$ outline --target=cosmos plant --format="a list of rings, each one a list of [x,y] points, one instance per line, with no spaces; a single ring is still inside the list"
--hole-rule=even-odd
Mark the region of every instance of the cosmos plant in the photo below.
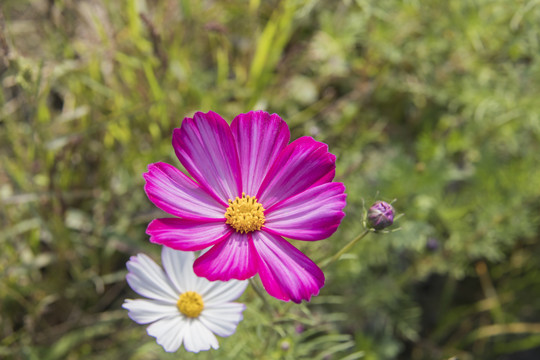
[[[176,352],[183,344],[186,351],[195,352],[220,348],[215,334],[224,337],[232,335],[235,331],[238,324],[243,318],[242,313],[245,308],[243,304],[232,302],[243,293],[247,285],[247,281],[211,282],[194,274],[192,268],[195,257],[192,252],[184,252],[162,247],[162,257],[163,271],[154,261],[144,254],[131,257],[127,264],[128,271],[127,282],[134,291],[148,299],[126,299],[123,305],[131,319],[140,324],[150,324],[146,331],[168,352]]]
[[[208,250],[194,262],[194,273],[211,281],[245,280],[259,274],[263,286],[270,295],[282,300],[300,302],[318,294],[325,281],[323,273],[316,264],[284,238],[312,241],[325,239],[335,232],[344,216],[346,200],[344,184],[333,181],[335,173],[335,156],[328,151],[328,146],[309,137],[301,137],[289,143],[290,133],[288,125],[277,115],[257,110],[234,117],[230,126],[219,114],[212,112],[204,113],[198,112],[191,118],[185,118],[180,128],[174,130],[172,143],[176,154],[187,174],[168,164],[160,162],[149,165],[148,172],[143,175],[146,180],[145,190],[149,198],[156,206],[175,217],[154,219],[146,229],[151,241],[178,250],[187,251]]]

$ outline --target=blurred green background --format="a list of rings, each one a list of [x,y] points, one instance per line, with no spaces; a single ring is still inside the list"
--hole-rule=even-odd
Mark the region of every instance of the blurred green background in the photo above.
[[[469,359],[532,360],[540,356],[540,2],[515,0],[358,0],[354,1],[244,0],[1,0],[0,7],[0,219],[0,358],[5,359],[381,359]],[[197,110],[218,112],[229,121],[238,114],[255,108],[277,113],[289,124],[293,139],[306,134],[327,143],[337,158],[337,180],[346,183],[348,197],[347,215],[337,233],[326,241],[294,244],[319,263],[361,232],[364,209],[377,199],[391,201],[402,216],[389,233],[368,235],[337,263],[326,269],[327,284],[312,302],[291,306],[268,297],[272,310],[266,310],[251,288],[240,299],[248,305],[236,334],[220,341],[221,350],[193,355],[184,351],[168,355],[120,307],[124,299],[136,297],[125,282],[125,261],[142,251],[159,260],[160,246],[150,244],[144,230],[151,219],[163,215],[145,197],[142,174],[150,162],[165,161],[179,166],[170,143],[173,128]]]

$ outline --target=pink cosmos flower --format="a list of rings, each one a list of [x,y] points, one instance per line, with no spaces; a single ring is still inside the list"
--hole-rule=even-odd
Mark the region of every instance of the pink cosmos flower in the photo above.
[[[328,152],[328,146],[309,137],[302,137],[289,144],[290,134],[287,124],[277,115],[257,110],[236,116],[230,125],[215,112],[195,113],[194,118],[185,118],[180,129],[174,129],[172,144],[178,158],[192,179],[173,166],[162,162],[151,164],[144,176],[146,180],[145,190],[149,198],[156,206],[177,218],[164,218],[153,220],[146,229],[151,241],[179,250],[194,251],[212,247],[194,262],[194,273],[213,281],[244,280],[258,274],[268,294],[285,301],[300,302],[318,294],[325,281],[324,275],[317,265],[287,241],[283,237],[309,241],[325,239],[335,232],[345,214],[342,210],[346,204],[343,183],[332,182],[335,175],[335,156]]]

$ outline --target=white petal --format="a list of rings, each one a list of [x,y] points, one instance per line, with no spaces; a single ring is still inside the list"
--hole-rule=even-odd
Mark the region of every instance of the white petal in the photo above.
[[[147,327],[147,334],[156,338],[156,342],[163,347],[166,352],[175,352],[180,347],[188,329],[187,323],[180,315],[159,320]]]
[[[248,281],[231,280],[226,282],[218,281],[211,282],[212,286],[206,289],[200,293],[203,298],[204,304],[210,306],[216,304],[221,304],[232,301],[240,297],[245,290],[248,284]]]
[[[194,273],[193,266],[190,266],[188,273],[187,269],[184,274],[183,281],[187,282],[186,289],[189,285],[189,290],[194,291],[202,295],[205,290],[211,287],[213,283],[207,279],[203,277],[199,277]]]
[[[153,322],[166,317],[175,316],[180,316],[177,307],[173,305],[154,300],[139,299],[135,300],[127,299],[122,306],[125,309],[129,311],[128,315],[131,319],[140,324],[145,324]]]
[[[127,282],[134,291],[143,296],[153,299],[175,304],[177,302],[178,294],[169,280],[163,271],[154,261],[144,254],[139,254],[136,256],[132,256],[126,265],[129,272],[126,277]]]
[[[185,334],[184,341],[184,346],[187,351],[194,352],[196,353],[200,351],[209,350],[210,348],[217,349],[219,348],[219,344],[216,338],[212,332],[208,329],[197,319],[191,319],[189,326]]]
[[[186,291],[192,291],[199,292],[198,288],[205,285],[208,281],[207,279],[198,277],[194,272],[193,267],[193,261],[188,264],[185,264],[182,269],[181,273],[178,274],[178,281],[182,284],[182,288]]]
[[[245,308],[245,305],[237,303],[229,303],[204,309],[199,318],[202,324],[214,333],[222,337],[226,337],[232,335],[236,330],[238,324],[243,318],[242,312]]]
[[[195,276],[193,269],[193,265],[195,257],[193,252],[189,252],[177,250],[164,246],[161,254],[163,267],[167,275],[178,292],[178,293],[182,293],[191,289],[185,287],[191,284],[185,282],[185,279],[188,275]]]
[[[206,305],[206,299],[205,301],[204,295],[209,291],[207,290],[213,287],[215,282],[207,280],[207,279],[203,277],[199,277],[195,274],[192,275],[196,278],[195,279],[192,283],[192,287],[191,290],[196,292],[202,296],[203,297],[203,301]]]

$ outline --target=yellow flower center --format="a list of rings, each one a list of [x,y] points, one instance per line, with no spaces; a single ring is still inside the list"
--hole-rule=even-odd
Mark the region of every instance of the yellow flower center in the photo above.
[[[194,318],[198,317],[204,308],[204,304],[202,298],[198,293],[192,291],[188,291],[181,294],[177,302],[177,306],[180,312],[188,317]]]
[[[242,193],[242,198],[237,197],[234,201],[230,199],[228,201],[229,205],[225,213],[226,223],[230,225],[238,232],[245,233],[260,230],[265,221],[264,213],[264,209],[261,204],[257,202],[257,198],[245,195],[245,193]]]

